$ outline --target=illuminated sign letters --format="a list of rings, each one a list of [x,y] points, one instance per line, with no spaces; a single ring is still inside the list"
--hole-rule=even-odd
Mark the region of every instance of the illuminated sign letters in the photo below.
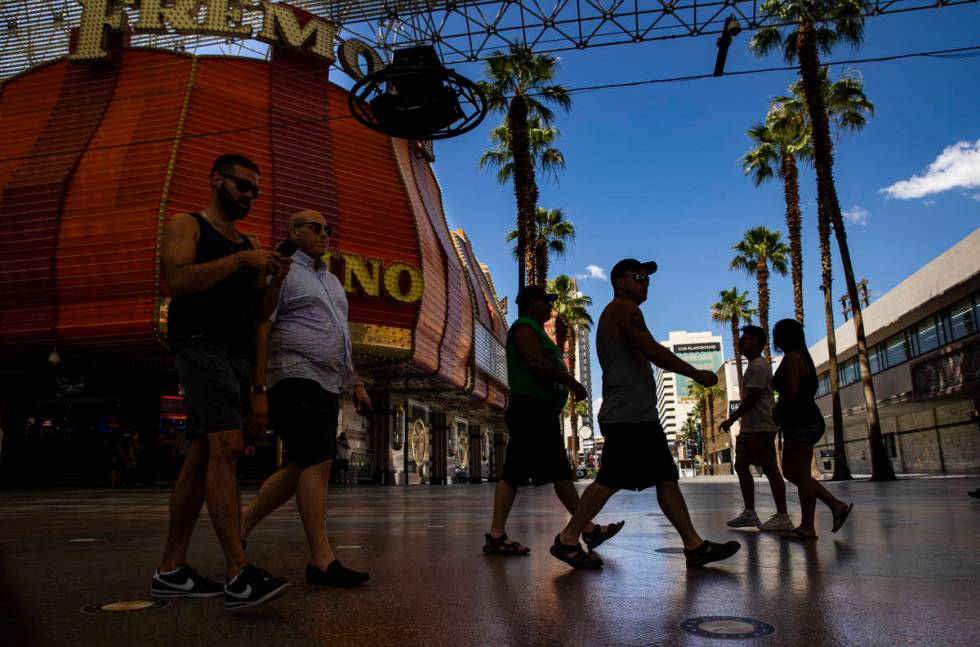
[[[402,262],[395,262],[385,265],[384,259],[365,257],[353,253],[341,251],[325,257],[328,262],[333,261],[331,268],[340,280],[346,293],[353,295],[359,294],[374,298],[386,297],[394,301],[405,304],[415,303],[421,299],[424,289],[424,279],[420,269]],[[341,267],[337,268],[335,263],[339,259]]]
[[[109,57],[108,38],[111,33],[125,32],[128,24],[127,8],[139,10],[139,17],[132,27],[134,32],[163,34],[170,30],[180,34],[198,34],[234,38],[251,38],[253,30],[250,25],[242,23],[245,10],[261,10],[263,14],[262,26],[255,38],[273,45],[303,50],[331,63],[335,60],[334,51],[338,44],[337,27],[334,23],[314,16],[302,23],[291,5],[265,0],[76,0],[83,6],[77,42],[69,58],[75,61],[96,61]],[[340,42],[337,51],[342,69],[355,80],[380,69],[384,66],[382,57],[367,44],[355,38]],[[361,67],[362,58],[366,63],[366,73]]]

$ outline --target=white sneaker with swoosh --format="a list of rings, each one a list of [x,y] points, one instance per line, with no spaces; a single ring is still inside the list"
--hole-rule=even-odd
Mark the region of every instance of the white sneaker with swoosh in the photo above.
[[[270,601],[283,594],[290,584],[283,578],[273,577],[267,572],[252,565],[248,564],[233,578],[227,582],[224,588],[225,606],[226,610],[234,610],[253,606]]]

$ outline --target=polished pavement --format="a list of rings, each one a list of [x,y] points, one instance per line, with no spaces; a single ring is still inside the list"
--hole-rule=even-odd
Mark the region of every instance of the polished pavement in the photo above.
[[[737,483],[730,477],[683,480],[682,487],[701,534],[716,540],[739,539],[744,547],[734,558],[707,568],[686,569],[678,538],[656,506],[655,491],[616,494],[599,520],[627,520],[625,529],[599,549],[606,565],[601,571],[575,572],[548,555],[548,546],[567,516],[548,487],[523,490],[507,527],[510,536],[533,548],[530,557],[484,556],[480,550],[492,503],[493,484],[425,487],[350,487],[331,491],[329,529],[336,552],[346,565],[371,572],[372,581],[358,590],[317,589],[302,582],[306,551],[299,516],[291,503],[266,520],[249,539],[249,557],[257,564],[294,582],[287,594],[272,604],[239,613],[226,613],[221,600],[179,600],[164,608],[119,615],[86,615],[80,608],[104,600],[148,599],[149,580],[161,548],[167,522],[167,489],[0,491],[0,645],[561,645],[719,645],[743,642],[695,637],[678,628],[685,619],[703,616],[745,616],[774,626],[774,635],[744,641],[772,645],[980,645],[980,503],[965,494],[980,484],[980,478],[910,478],[891,483],[852,482],[828,485],[839,497],[856,502],[854,513],[840,533],[830,534],[830,513],[818,508],[818,542],[803,544],[783,542],[777,534],[728,530],[724,523],[741,509]],[[205,511],[192,544],[191,564],[214,578],[223,573],[223,562]],[[760,517],[772,510],[766,483],[757,482]],[[790,514],[798,519],[795,490],[789,486]],[[256,492],[247,487],[242,498],[247,502]]]

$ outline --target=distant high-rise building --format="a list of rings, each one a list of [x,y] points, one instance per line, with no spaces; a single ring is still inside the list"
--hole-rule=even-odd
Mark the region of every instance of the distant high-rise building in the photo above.
[[[656,373],[658,408],[661,423],[672,449],[672,453],[678,458],[676,445],[684,422],[697,403],[688,394],[689,378],[657,368]],[[716,371],[720,368],[724,360],[721,336],[715,335],[709,331],[703,332],[669,331],[667,340],[660,342],[684,361],[700,369]]]

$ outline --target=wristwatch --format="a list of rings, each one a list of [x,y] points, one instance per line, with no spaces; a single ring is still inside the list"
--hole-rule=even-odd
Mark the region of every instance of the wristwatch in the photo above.
[[[252,394],[267,393],[268,389],[267,385],[263,384],[254,384],[251,390]]]

